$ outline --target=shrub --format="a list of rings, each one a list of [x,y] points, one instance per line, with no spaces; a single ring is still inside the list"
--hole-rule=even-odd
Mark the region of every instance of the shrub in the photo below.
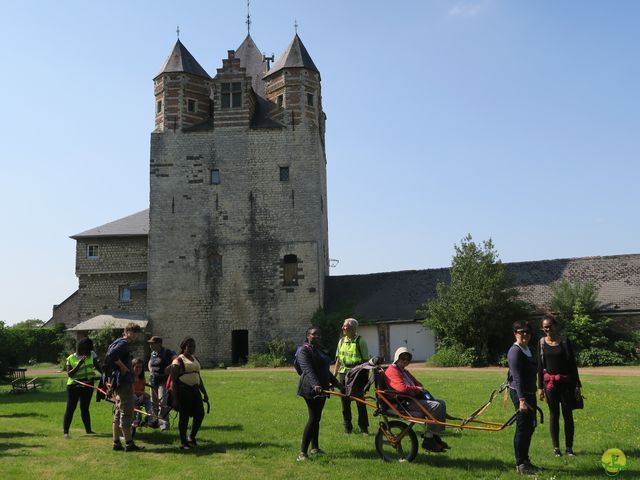
[[[292,343],[282,339],[274,339],[267,343],[266,352],[260,353],[251,353],[245,366],[250,368],[265,367],[270,367],[272,368],[288,366],[292,361],[294,347],[293,347]]]
[[[432,356],[426,361],[427,365],[439,367],[466,367],[479,366],[480,360],[474,348],[465,348],[459,345],[454,346],[445,346],[441,348]]]
[[[335,352],[341,333],[341,326],[346,318],[354,317],[354,306],[351,304],[343,304],[338,307],[336,311],[331,312],[327,312],[322,309],[318,310],[311,319],[311,324],[319,329],[321,334],[320,347],[326,352],[330,352],[331,356]],[[300,338],[300,343],[304,342],[304,338]],[[303,337],[305,332],[301,332],[301,337]]]
[[[578,353],[577,360],[579,365],[585,367],[606,366],[621,365],[625,364],[625,360],[623,356],[618,353],[601,348],[588,348]]]

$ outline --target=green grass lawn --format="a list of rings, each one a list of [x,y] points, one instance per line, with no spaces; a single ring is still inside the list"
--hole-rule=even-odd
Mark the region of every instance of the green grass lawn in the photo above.
[[[380,460],[374,448],[374,436],[342,434],[340,403],[337,397],[328,401],[321,426],[320,443],[327,454],[300,464],[295,461],[306,416],[306,405],[295,393],[298,378],[293,369],[279,371],[225,370],[206,370],[204,378],[212,400],[212,412],[206,417],[199,438],[201,446],[193,452],[178,452],[177,421],[169,432],[146,430],[138,433],[136,441],[147,448],[145,452],[128,454],[110,451],[111,406],[103,402],[91,406],[93,428],[99,435],[86,437],[77,410],[71,430],[71,440],[62,438],[62,417],[65,406],[64,378],[60,375],[40,378],[45,387],[36,392],[19,395],[8,394],[5,386],[0,394],[0,479],[75,479],[83,477],[116,479],[211,478],[233,479],[318,478],[422,478],[445,479],[518,478],[514,471],[512,445],[513,427],[501,432],[448,431],[446,439],[453,449],[447,454],[425,454],[422,450],[413,463],[389,464]],[[604,450],[614,447],[622,449],[630,460],[629,469],[621,474],[621,478],[640,478],[640,407],[640,383],[637,377],[583,375],[586,410],[576,412],[576,458],[553,457],[546,423],[535,432],[531,452],[532,461],[545,469],[537,478],[607,478],[598,463]],[[417,376],[439,397],[445,399],[450,413],[463,416],[487,400],[489,392],[503,381],[504,373],[441,370],[436,372],[418,372]],[[501,399],[485,414],[486,418],[502,421],[512,413],[512,405],[505,409]],[[369,416],[374,432],[378,419]]]

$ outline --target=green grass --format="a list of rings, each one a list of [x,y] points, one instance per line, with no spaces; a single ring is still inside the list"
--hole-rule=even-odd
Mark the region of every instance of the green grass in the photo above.
[[[212,402],[211,414],[206,416],[199,439],[203,445],[193,452],[179,453],[176,425],[168,433],[146,430],[138,434],[137,442],[147,447],[145,452],[132,454],[110,451],[111,408],[109,404],[93,402],[91,407],[93,426],[98,436],[85,436],[77,410],[71,430],[71,439],[63,440],[61,426],[65,405],[64,378],[58,375],[41,378],[44,388],[36,392],[19,395],[8,394],[5,386],[0,394],[0,477],[4,479],[73,479],[84,477],[117,479],[170,478],[272,479],[299,478],[420,478],[447,479],[515,478],[512,447],[513,428],[500,432],[448,431],[446,439],[453,449],[448,453],[427,455],[421,451],[412,464],[386,464],[379,459],[374,447],[374,436],[343,435],[339,399],[333,398],[327,404],[321,426],[320,445],[328,454],[305,463],[295,461],[306,416],[306,405],[295,393],[298,377],[291,369],[279,371],[211,370],[203,374]],[[640,383],[637,377],[583,376],[586,410],[576,412],[576,458],[553,458],[546,423],[535,432],[531,452],[532,461],[545,469],[537,478],[606,478],[599,464],[600,457],[607,448],[620,447],[630,458],[630,467],[620,478],[636,478],[640,475],[639,414]],[[438,397],[446,399],[450,413],[464,415],[483,403],[492,389],[504,379],[504,373],[441,370],[437,372],[418,372],[418,376]],[[502,421],[512,413],[512,406],[504,407],[501,399],[484,415]],[[369,416],[373,427],[377,419]]]

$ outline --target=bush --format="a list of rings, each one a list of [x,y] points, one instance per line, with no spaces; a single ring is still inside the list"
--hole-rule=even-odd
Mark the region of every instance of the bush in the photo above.
[[[322,309],[318,309],[311,320],[311,324],[319,329],[321,334],[320,345],[321,349],[330,353],[331,358],[336,350],[337,344],[341,336],[341,327],[345,319],[354,317],[354,306],[351,304],[341,304],[335,312],[327,312]],[[302,337],[300,343],[304,341]],[[303,336],[305,332],[301,332]]]
[[[466,348],[459,346],[446,346],[441,348],[432,356],[426,361],[427,365],[438,367],[466,367],[479,366],[480,360],[474,348]]]
[[[579,365],[585,367],[606,366],[623,365],[625,364],[625,360],[623,356],[618,353],[600,348],[588,348],[578,353],[577,360]]]
[[[266,352],[260,353],[251,353],[245,366],[250,368],[265,367],[275,368],[278,367],[283,367],[291,364],[293,355],[294,348],[291,342],[281,339],[274,339],[267,343]]]
[[[0,356],[0,375],[5,375],[8,368],[26,364],[31,361],[38,363],[48,362],[55,363],[60,353],[63,349],[64,327],[60,325],[52,328],[9,327],[0,322]]]

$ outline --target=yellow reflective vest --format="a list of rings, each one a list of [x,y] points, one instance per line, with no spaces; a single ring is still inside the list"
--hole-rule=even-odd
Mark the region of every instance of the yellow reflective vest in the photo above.
[[[70,375],[67,381],[67,385],[75,384],[74,379],[81,380],[92,380],[97,377],[93,358],[97,356],[93,350],[90,355],[87,356],[84,362],[72,377]],[[66,358],[66,364],[71,367],[71,369],[75,368],[80,362],[80,358],[75,353]]]

